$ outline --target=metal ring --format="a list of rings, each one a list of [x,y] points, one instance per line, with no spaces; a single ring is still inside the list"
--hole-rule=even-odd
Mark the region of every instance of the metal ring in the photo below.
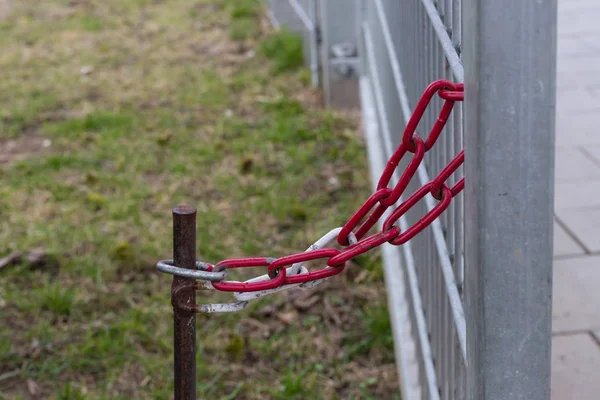
[[[227,278],[228,274],[227,270],[214,272],[208,270],[211,268],[210,264],[198,261],[197,260],[195,265],[198,270],[192,270],[175,266],[173,259],[162,260],[157,263],[156,267],[159,271],[176,276],[193,279],[215,282],[220,282]]]

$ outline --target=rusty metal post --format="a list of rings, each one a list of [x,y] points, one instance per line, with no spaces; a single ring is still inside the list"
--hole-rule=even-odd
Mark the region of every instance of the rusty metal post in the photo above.
[[[172,286],[172,301],[174,312],[174,358],[175,400],[196,400],[196,322],[195,313],[182,309],[181,305],[194,306],[196,301],[194,286],[195,280],[174,275]],[[196,209],[191,206],[184,205],[173,208],[173,237],[174,265],[182,268],[195,269],[196,253]]]

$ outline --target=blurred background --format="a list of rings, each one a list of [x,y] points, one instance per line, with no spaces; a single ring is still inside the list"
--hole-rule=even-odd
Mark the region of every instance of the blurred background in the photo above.
[[[172,310],[170,302],[171,277],[156,272],[155,262],[172,256],[171,207],[184,202],[198,207],[198,258],[214,263],[226,258],[249,256],[277,257],[302,251],[329,230],[343,224],[369,193],[368,169],[356,114],[322,108],[321,92],[311,87],[311,75],[303,60],[302,39],[284,29],[274,32],[259,0],[0,0],[0,399],[165,399],[172,396]],[[376,252],[354,259],[344,273],[311,290],[287,291],[253,303],[240,313],[197,315],[198,397],[219,399],[398,398],[392,338],[381,270]],[[198,302],[228,301],[232,297],[198,293]],[[231,279],[246,278],[236,270]]]

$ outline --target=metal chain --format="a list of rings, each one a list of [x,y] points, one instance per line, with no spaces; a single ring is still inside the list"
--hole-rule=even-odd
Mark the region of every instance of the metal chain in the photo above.
[[[464,162],[464,150],[460,151],[439,173],[435,178],[421,187],[392,211],[383,223],[382,231],[369,236],[365,236],[381,218],[387,209],[395,204],[401,197],[423,161],[425,154],[432,149],[446,124],[456,102],[464,100],[464,85],[446,80],[437,80],[429,85],[421,97],[404,131],[400,145],[388,161],[377,185],[377,189],[351,217],[343,227],[333,229],[312,245],[304,252],[277,258],[263,257],[243,258],[224,260],[214,265],[201,262],[196,263],[197,271],[174,267],[172,260],[161,260],[156,266],[161,272],[204,281],[193,286],[193,289],[215,290],[234,293],[236,302],[228,304],[208,304],[191,306],[189,310],[197,312],[228,312],[241,310],[252,300],[295,287],[313,287],[329,277],[339,274],[346,268],[346,262],[387,242],[396,245],[404,244],[426,228],[448,208],[453,198],[464,189],[464,177],[449,187],[447,181]],[[439,203],[412,226],[403,232],[397,224],[398,220],[428,194]],[[444,102],[437,119],[425,140],[415,132],[432,99],[437,94]],[[229,268],[267,267],[267,274],[242,282],[226,281]],[[411,158],[396,185],[391,190],[388,186],[400,162],[407,156]],[[310,272],[304,266],[305,262],[326,259],[325,268]],[[345,249],[341,250],[325,247],[335,239]]]

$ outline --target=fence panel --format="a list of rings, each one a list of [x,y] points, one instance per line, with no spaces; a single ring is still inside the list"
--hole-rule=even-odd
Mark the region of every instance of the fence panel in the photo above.
[[[428,154],[406,191],[410,194],[433,177],[465,146],[467,174],[465,196],[470,213],[465,220],[463,195],[459,195],[439,219],[408,243],[400,247],[382,246],[384,265],[399,376],[404,399],[485,399],[508,398],[544,399],[549,397],[552,226],[556,35],[556,0],[505,3],[487,0],[316,0],[313,23],[314,39],[321,30],[323,39],[318,52],[327,104],[335,106],[353,104],[352,82],[341,80],[338,65],[350,65],[359,69],[360,105],[362,109],[371,173],[374,185],[398,143],[418,98],[430,83],[441,78],[463,83],[463,36],[468,47],[465,52],[467,75],[465,104],[458,102],[436,146]],[[436,205],[430,196],[400,219],[400,229],[405,230]],[[435,124],[442,101],[435,97],[416,131],[423,135]],[[342,41],[358,47],[358,60],[333,60],[332,47]],[[514,195],[513,204],[499,201],[500,186]],[[294,0],[272,0],[272,10],[290,3]],[[465,310],[469,319],[469,345],[467,349],[467,324]],[[465,257],[465,223],[469,251]],[[506,217],[517,213],[523,221]],[[463,176],[462,167],[456,175]]]
[[[371,92],[377,120],[377,140],[383,147],[383,155],[386,160],[398,144],[413,107],[429,83],[442,78],[462,82],[463,72],[459,57],[460,30],[453,34],[453,24],[460,13],[460,1],[438,2],[438,7],[428,0],[375,0],[364,2],[361,30],[364,65],[362,73],[366,88]],[[466,373],[466,325],[462,299],[463,253],[463,202],[460,196],[436,223],[412,240],[408,246],[395,250],[401,253],[400,264],[386,267],[387,276],[401,275],[404,283],[414,349],[413,370],[417,371],[418,386],[404,395],[408,398],[445,399],[464,398]],[[418,178],[409,185],[406,193],[412,193],[440,170],[462,147],[462,108],[458,104],[438,146],[426,154],[425,165],[418,171]],[[418,129],[420,133],[428,132],[436,120],[442,101],[435,98]],[[405,228],[413,224],[435,205],[432,198],[407,214],[401,224]],[[411,382],[411,371],[399,371],[404,385]],[[395,344],[401,348],[407,345],[405,338],[398,337]]]

